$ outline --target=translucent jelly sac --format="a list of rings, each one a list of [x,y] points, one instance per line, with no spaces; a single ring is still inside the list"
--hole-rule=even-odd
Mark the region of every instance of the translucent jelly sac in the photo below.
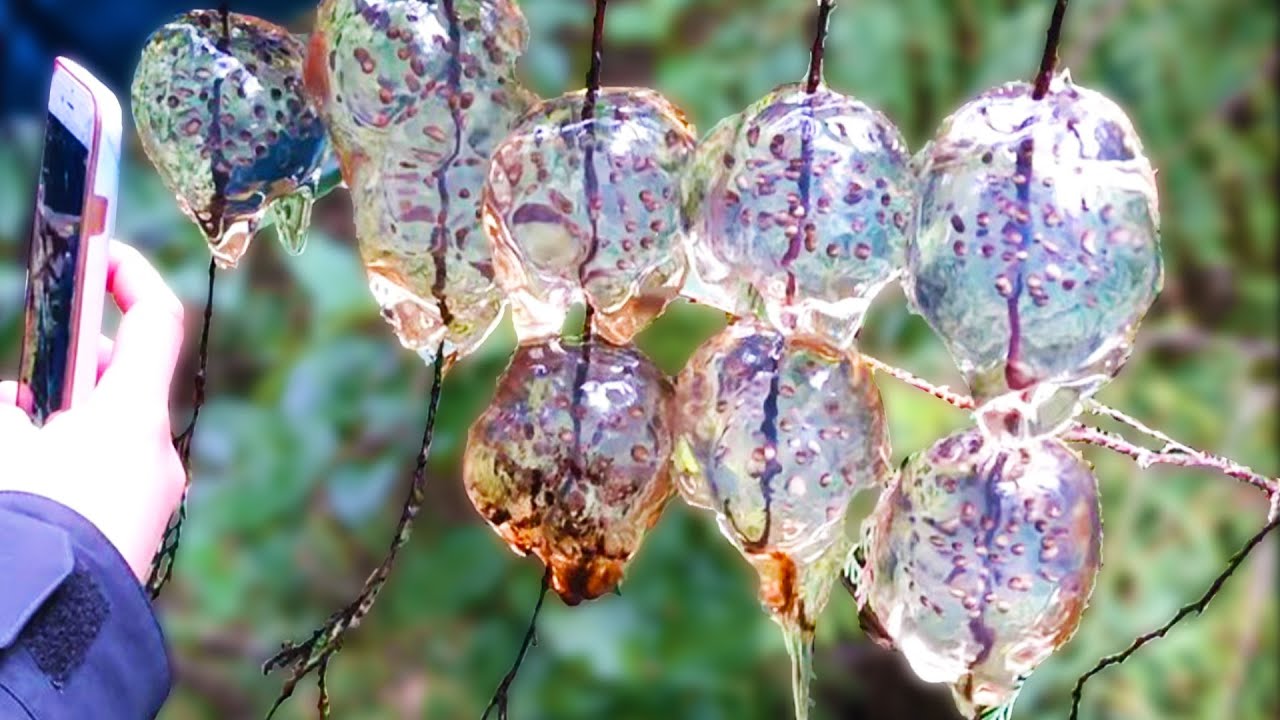
[[[624,344],[649,323],[678,293],[684,276],[679,186],[695,146],[694,131],[681,112],[658,94],[646,89],[602,88],[598,95],[592,119],[582,120],[586,91],[570,93],[535,106],[495,151],[485,194],[485,230],[491,241],[499,280],[513,303],[515,325],[520,338],[548,337],[559,333],[571,304],[585,300],[594,310],[595,330],[614,343]]]
[[[884,409],[869,369],[851,352],[841,350],[814,336],[785,336],[758,320],[742,320],[731,325],[696,352],[677,383],[677,449],[680,491],[689,503],[715,511],[721,531],[759,572],[761,602],[783,629],[793,661],[797,717],[807,717],[812,641],[817,617],[825,605],[846,551],[845,520],[850,501],[859,490],[881,484],[888,473],[889,443]]]
[[[914,180],[906,145],[896,127],[881,113],[822,84],[811,94],[801,85],[785,85],[738,114],[721,122],[701,144],[693,171],[688,175],[684,200],[695,230],[689,237],[694,276],[686,293],[694,299],[740,315],[749,313],[758,296],[770,321],[782,331],[820,335],[839,347],[851,346],[871,300],[887,283],[900,277],[913,199]]]
[[[944,121],[934,141],[920,153],[918,225],[908,249],[907,295],[912,305],[942,337],[980,402],[1016,392],[1030,433],[1049,433],[1061,428],[1079,408],[1078,400],[1091,394],[1118,372],[1129,353],[1139,323],[1158,293],[1162,280],[1155,175],[1130,122],[1118,106],[1097,92],[1077,87],[1064,72],[1055,77],[1044,99],[1032,99],[1032,85],[1014,82],[985,92]]]
[[[527,25],[517,5],[510,0],[455,0],[451,2],[326,0],[320,6],[307,54],[306,87],[329,129],[353,203],[357,235],[372,293],[403,344],[430,362],[442,340],[449,357],[468,354],[481,344],[501,319],[505,300],[495,281],[490,249],[480,227],[480,200],[491,152],[530,101],[530,95],[515,82],[515,66],[527,43]]]
[[[131,94],[134,119],[145,152],[187,216],[200,226],[220,267],[236,266],[266,212],[276,203],[287,202],[289,217],[308,218],[311,196],[327,146],[323,125],[302,94],[301,74],[305,46],[287,30],[254,17],[230,13],[228,19],[229,40],[226,53],[218,49],[224,30],[219,11],[192,11],[173,20],[149,36],[134,76]],[[305,227],[293,226],[292,247],[300,248]]]
[[[1101,528],[1096,480],[1087,462],[1057,439],[1046,438],[1012,449],[996,446],[974,429],[947,437],[908,460],[867,521],[867,563],[860,580],[865,612],[886,636],[879,640],[897,646],[923,681],[949,683],[965,717],[1010,704],[1022,680],[1074,634],[1091,593],[1100,563]]]
[[[617,347],[597,338],[584,347],[552,340],[521,343],[499,383],[492,403],[471,428],[464,456],[464,485],[473,505],[518,555],[536,554],[551,571],[553,588],[569,606],[607,593],[619,583],[628,562],[674,492],[668,466],[672,442],[673,386],[658,368],[634,347]]]

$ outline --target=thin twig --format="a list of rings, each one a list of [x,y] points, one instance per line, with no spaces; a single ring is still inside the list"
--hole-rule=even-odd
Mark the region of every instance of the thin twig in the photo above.
[[[492,711],[497,710],[498,720],[508,720],[509,692],[530,647],[536,644],[536,627],[538,618],[550,585],[551,577],[551,570],[549,565],[543,574],[539,596],[514,663],[497,688],[490,702],[486,707],[482,716],[481,720],[486,720]]]
[[[806,84],[806,92],[812,94],[816,92],[823,80],[823,70],[825,47],[830,15],[835,5],[835,0],[819,0],[819,4],[814,39],[811,51],[809,72]]]
[[[605,21],[608,0],[596,0],[594,13],[591,52],[588,71],[585,80],[586,91],[582,116],[583,121],[594,118],[595,105],[601,84],[603,42]]]
[[[1195,467],[1215,470],[1227,476],[1257,487],[1270,497],[1280,492],[1276,478],[1269,478],[1231,459],[1190,448],[1174,440],[1158,451],[1132,444],[1116,434],[1108,432],[1076,422],[1065,434],[1065,439],[1074,442],[1095,445],[1129,457],[1144,469],[1159,464],[1182,467]],[[1141,423],[1115,410],[1108,408],[1107,416],[1146,434]],[[1162,440],[1163,433],[1151,435]]]
[[[433,366],[433,381],[428,402],[424,432],[409,490],[387,554],[381,563],[368,577],[359,595],[343,609],[333,614],[308,640],[298,643],[286,643],[278,654],[267,660],[263,667],[264,674],[279,668],[290,667],[290,672],[282,687],[280,694],[267,715],[268,720],[292,694],[298,682],[312,671],[318,672],[322,704],[327,707],[328,701],[324,683],[328,662],[341,647],[346,633],[358,626],[371,610],[386,582],[399,552],[410,538],[413,522],[424,503],[427,479],[426,468],[436,421],[446,357],[443,343],[440,343]]]
[[[1036,77],[1032,98],[1039,101],[1047,94],[1053,74],[1057,65],[1062,26],[1069,0],[1056,0],[1050,24],[1046,34],[1046,42],[1039,70]]]
[[[209,259],[209,283],[205,292],[205,311],[200,330],[200,353],[196,362],[196,377],[192,379],[193,395],[191,406],[191,418],[184,429],[173,438],[173,444],[187,478],[182,490],[182,499],[178,503],[178,510],[170,520],[154,556],[151,560],[151,573],[147,578],[147,590],[153,600],[160,595],[160,591],[173,575],[173,567],[178,558],[178,547],[182,540],[182,525],[187,519],[187,492],[191,487],[191,446],[196,436],[196,424],[200,417],[200,409],[205,406],[205,383],[209,373],[209,329],[214,319],[214,280],[218,274],[218,262]],[[223,31],[218,41],[218,53],[228,53],[230,46],[230,8],[225,1],[218,7]],[[219,128],[217,103],[221,97],[221,85],[215,95],[214,129]]]
[[[596,259],[600,246],[599,228],[602,197],[595,162],[597,124],[594,120],[601,81],[604,32],[608,0],[595,0],[590,65],[585,79],[586,87],[581,116],[581,131],[586,136],[583,145],[583,202],[589,218],[590,238],[587,251],[576,269],[584,303],[584,316],[572,394],[572,417],[575,457],[581,457],[581,424],[585,385],[589,372],[595,316],[595,309],[587,290],[587,281],[590,266]]]
[[[936,386],[906,370],[894,366],[869,355],[861,355],[864,362],[874,370],[891,376],[909,385],[932,395],[936,398],[962,410],[972,410],[975,406],[973,399],[968,396],[954,392],[946,386]]]
[[[591,52],[589,66],[585,79],[585,92],[583,105],[581,110],[582,130],[588,137],[583,148],[584,202],[590,221],[590,243],[577,269],[579,282],[583,285],[585,310],[581,339],[584,358],[583,366],[584,372],[589,354],[589,342],[593,333],[594,308],[589,297],[584,297],[589,265],[596,259],[599,248],[599,184],[594,163],[596,125],[593,121],[602,80],[602,63],[605,21],[607,12],[607,0],[596,0],[593,21]]]
[[[1093,401],[1088,401],[1084,407],[1090,413],[1107,417],[1164,444],[1160,450],[1154,450],[1136,445],[1117,435],[1077,422],[1070,427],[1063,437],[1069,441],[1098,446],[1129,457],[1145,468],[1155,465],[1165,465],[1211,469],[1256,487],[1268,495],[1268,499],[1280,497],[1280,480],[1262,474],[1234,460],[1193,448],[1117,410]],[[972,410],[976,405],[971,397],[957,393],[944,386],[937,386],[914,374],[868,355],[862,355],[864,362],[874,370],[891,376],[911,386],[962,410]]]
[[[1248,542],[1229,560],[1226,568],[1216,577],[1211,585],[1199,599],[1182,607],[1172,618],[1159,628],[1138,637],[1123,651],[1103,658],[1091,669],[1078,679],[1072,693],[1071,720],[1077,720],[1084,685],[1089,679],[1109,666],[1121,664],[1143,646],[1154,640],[1165,636],[1174,626],[1193,613],[1197,615],[1202,614],[1210,602],[1218,593],[1229,578],[1253,549],[1261,543],[1270,532],[1280,525],[1280,518],[1274,516],[1263,528],[1250,538]]]

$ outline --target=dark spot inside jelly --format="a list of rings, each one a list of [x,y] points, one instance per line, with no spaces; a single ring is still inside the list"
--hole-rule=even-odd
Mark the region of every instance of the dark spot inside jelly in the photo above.
[[[541,223],[557,223],[561,221],[562,217],[555,209],[547,205],[536,203],[528,203],[518,207],[512,217],[512,224]]]
[[[1095,131],[1095,137],[1099,144],[1098,153],[1098,159],[1110,161],[1128,161],[1134,158],[1133,150],[1128,146],[1123,130],[1114,122],[1106,121],[1099,124]]]
[[[951,224],[955,231],[959,233],[965,233],[965,225],[961,217],[953,214],[950,219]]]

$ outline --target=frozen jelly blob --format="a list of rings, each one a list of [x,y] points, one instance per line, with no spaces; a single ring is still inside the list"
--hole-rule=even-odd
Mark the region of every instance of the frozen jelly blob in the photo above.
[[[620,344],[627,342],[677,295],[684,275],[679,185],[695,146],[694,130],[680,111],[655,92],[643,89],[605,88],[600,91],[591,118],[582,120],[586,91],[570,93],[535,106],[494,152],[485,198],[485,230],[491,240],[499,281],[512,299],[517,333],[523,338],[548,337],[560,332],[570,305],[585,300],[594,311],[595,327],[603,337]]]
[[[842,348],[852,344],[869,304],[883,286],[901,274],[914,185],[906,146],[897,128],[881,113],[822,84],[811,94],[801,85],[788,85],[775,90],[738,115],[723,120],[700,146],[693,170],[687,177],[684,199],[695,230],[689,237],[694,277],[687,292],[697,300],[737,314],[749,313],[758,297],[769,320],[783,332],[817,334]]]
[[[1101,531],[1096,480],[1087,462],[1057,439],[1046,437],[1013,449],[998,446],[975,429],[947,437],[906,462],[899,476],[883,494],[867,525],[867,563],[861,577],[864,612],[884,635],[878,640],[897,646],[923,681],[949,683],[964,716],[1010,705],[1022,680],[1074,633],[1093,587],[1100,560]]]
[[[1055,77],[1045,98],[1035,101],[1029,83],[1011,83],[988,91],[950,115],[919,159],[920,191],[916,233],[908,248],[907,294],[912,304],[943,339],[980,402],[1001,398],[991,409],[1006,417],[982,420],[985,425],[1008,426],[1021,435],[1056,431],[1078,411],[1080,398],[1089,396],[1116,373],[1128,356],[1139,323],[1160,290],[1162,278],[1154,171],[1129,120],[1117,105],[1099,93],[1076,86],[1065,73]]]
[[[526,44],[528,27],[513,0],[326,0],[321,4],[307,54],[306,86],[327,125],[350,190],[359,245],[373,294],[403,344],[429,361],[442,341],[449,357],[470,353],[487,337],[501,317],[505,299],[495,283],[490,251],[480,226],[480,200],[490,153],[529,102],[529,94],[515,83],[515,65]]]
[[[722,532],[759,572],[761,601],[785,631],[795,664],[796,715],[805,718],[808,708],[809,649],[817,617],[826,602],[848,547],[845,537],[845,514],[851,500],[860,489],[880,485],[888,470],[889,444],[884,410],[870,371],[857,356],[814,336],[782,334],[757,319],[738,320],[696,352],[681,375],[677,387],[677,464],[680,491],[689,503],[715,511]]]
[[[236,266],[266,213],[272,209],[282,242],[293,252],[301,251],[312,199],[327,147],[323,125],[307,101],[302,90],[303,43],[283,28],[253,17],[229,12],[225,29],[218,11],[193,11],[180,16],[155,31],[146,42],[132,84],[131,105],[143,149],[185,214],[200,226],[220,267]]]
[[[521,343],[499,383],[492,403],[471,427],[464,458],[464,482],[468,495],[479,512],[518,555],[536,554],[551,571],[553,588],[568,605],[609,593],[619,582],[628,562],[674,492],[668,465],[672,442],[673,387],[668,378],[633,346],[617,347],[597,338],[584,347],[554,339]]]

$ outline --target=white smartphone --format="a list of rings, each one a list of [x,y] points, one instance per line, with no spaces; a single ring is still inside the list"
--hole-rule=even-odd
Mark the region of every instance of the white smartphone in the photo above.
[[[106,288],[108,244],[114,229],[122,135],[121,107],[112,92],[74,61],[59,57],[55,60],[49,98],[43,151],[36,193],[28,263],[24,333],[20,365],[18,402],[38,424],[83,400],[97,382],[97,356]]]

